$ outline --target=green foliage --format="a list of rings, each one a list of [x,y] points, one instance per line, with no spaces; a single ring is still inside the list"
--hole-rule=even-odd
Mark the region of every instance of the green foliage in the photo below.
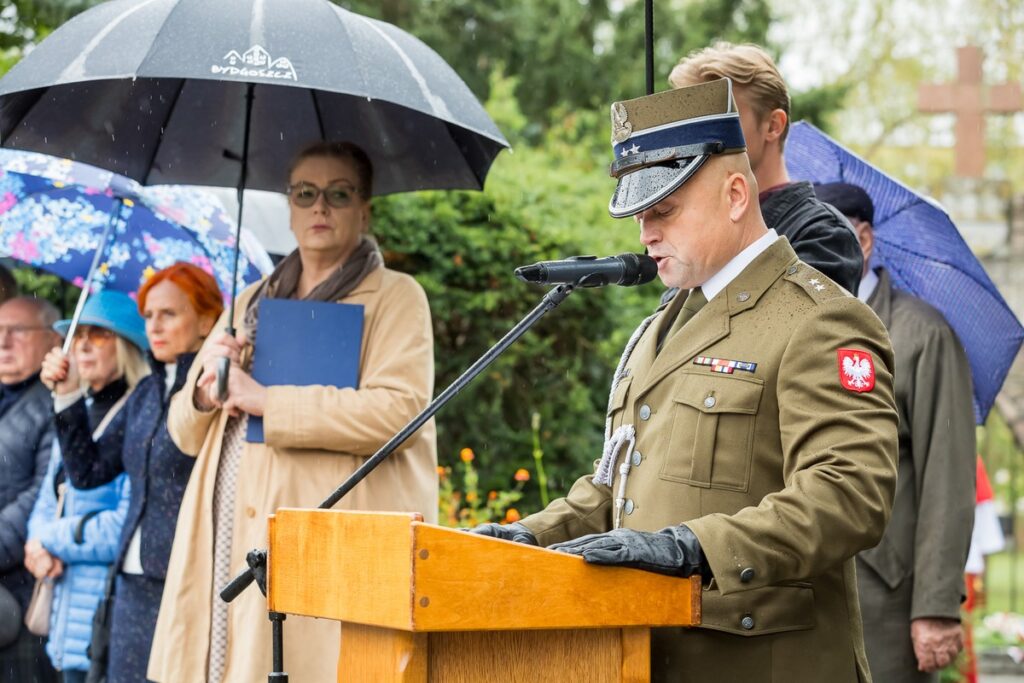
[[[610,364],[601,354],[599,341],[609,336],[614,326],[605,290],[578,291],[521,338],[438,415],[438,442],[443,464],[451,466],[454,453],[467,445],[475,450],[484,489],[499,489],[532,457],[531,414],[541,413],[548,476],[555,488],[562,491],[599,455]],[[432,193],[390,196],[375,203],[374,229],[390,267],[415,274],[431,302],[436,349],[437,392],[445,388],[539,302],[545,290],[518,282],[511,273],[515,265],[556,258],[575,248],[554,240],[527,223],[514,211],[500,209],[490,196],[478,193]]]
[[[488,522],[517,522],[523,514],[520,510],[512,506],[522,499],[524,486],[529,479],[529,473],[524,469],[517,470],[511,488],[501,489],[491,489],[485,496],[480,486],[479,473],[473,463],[475,455],[471,448],[463,448],[460,452],[459,462],[453,466],[439,466],[439,522],[450,527],[471,527]],[[456,482],[456,473],[461,475],[461,482]]]
[[[832,115],[840,109],[851,88],[849,83],[835,83],[799,93],[791,93],[791,121],[807,121],[827,132],[832,132]]]
[[[99,2],[101,0],[7,0],[0,12],[0,21],[4,30],[0,30],[0,52],[17,49],[20,58],[20,49],[26,45],[40,41],[61,24],[76,14]],[[1,68],[0,73],[6,70]]]
[[[529,124],[523,132],[530,141],[537,141],[546,127],[569,110],[606,112],[609,102],[644,95],[644,4],[636,0],[529,0],[385,0],[333,0],[348,9],[394,23],[422,39],[446,59],[481,99],[491,97],[492,74],[500,68],[516,78],[515,97]],[[682,55],[718,40],[765,42],[771,14],[766,0],[708,0],[701,2],[675,0],[656,3],[655,89],[665,89],[668,71]]]
[[[74,309],[81,290],[54,275],[23,265],[15,265],[10,270],[17,284],[19,295],[29,296],[47,299],[66,315],[70,315]]]

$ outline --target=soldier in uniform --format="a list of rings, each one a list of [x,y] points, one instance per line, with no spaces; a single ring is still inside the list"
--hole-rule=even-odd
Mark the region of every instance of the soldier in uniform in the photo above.
[[[633,335],[613,379],[604,452],[593,472],[577,480],[568,495],[516,524],[478,526],[476,532],[580,555],[589,563],[632,567],[683,577],[699,574],[704,578],[700,629],[656,629],[652,637],[652,673],[656,681],[870,681],[864,650],[853,557],[880,540],[890,514],[896,481],[897,422],[892,383],[893,354],[884,327],[867,306],[799,259],[786,239],[765,227],[728,78],[623,102],[612,106],[615,190],[609,207],[614,216],[636,216],[642,243],[656,261],[664,285],[691,290],[659,308]]]
[[[760,208],[767,226],[787,238],[800,259],[819,270],[855,295],[862,271],[861,252],[851,226],[837,210],[817,199],[809,182],[791,182],[785,165],[784,148],[789,129],[790,99],[787,86],[771,57],[761,48],[752,44],[737,45],[721,42],[685,56],[668,75],[670,84],[677,88],[724,78],[732,80],[751,167],[758,185]]]

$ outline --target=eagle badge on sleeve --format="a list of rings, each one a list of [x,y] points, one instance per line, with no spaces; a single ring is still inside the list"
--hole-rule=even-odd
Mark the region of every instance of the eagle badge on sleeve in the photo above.
[[[875,387],[875,371],[871,354],[863,350],[840,348],[838,352],[839,378],[842,386],[849,391],[858,392],[869,392]]]

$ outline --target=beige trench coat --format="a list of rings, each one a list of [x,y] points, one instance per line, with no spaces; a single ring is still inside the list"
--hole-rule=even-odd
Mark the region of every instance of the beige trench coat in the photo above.
[[[238,472],[232,549],[231,576],[245,569],[248,550],[267,547],[267,517],[280,507],[314,507],[427,404],[432,395],[434,374],[431,320],[426,295],[410,276],[381,268],[369,274],[343,302],[365,306],[359,390],[349,388],[280,386],[269,387],[264,418],[265,444],[246,444]],[[184,453],[198,456],[181,507],[147,677],[161,683],[198,683],[206,681],[212,600],[213,494],[227,414],[217,411],[202,413],[192,405],[192,390],[203,367],[196,361],[183,389],[172,402],[167,423],[172,438]],[[337,508],[422,512],[426,521],[436,521],[438,501],[435,428],[432,420],[345,498]],[[229,642],[224,682],[243,683],[265,680],[271,666],[271,636],[265,597],[252,585],[229,608]],[[295,682],[335,681],[340,628],[337,622],[290,616],[285,623],[285,667]],[[255,285],[239,295],[234,324],[238,330]],[[226,312],[215,329],[226,328]],[[302,353],[301,340],[296,340],[296,353]]]

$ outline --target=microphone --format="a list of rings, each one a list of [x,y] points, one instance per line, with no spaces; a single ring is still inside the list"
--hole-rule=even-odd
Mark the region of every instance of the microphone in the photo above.
[[[546,261],[517,268],[514,272],[515,276],[523,281],[544,284],[576,284],[583,287],[600,287],[612,284],[624,286],[633,286],[648,283],[656,277],[658,269],[654,259],[644,254],[625,253],[617,256],[599,258],[595,256],[576,256],[556,261]]]

